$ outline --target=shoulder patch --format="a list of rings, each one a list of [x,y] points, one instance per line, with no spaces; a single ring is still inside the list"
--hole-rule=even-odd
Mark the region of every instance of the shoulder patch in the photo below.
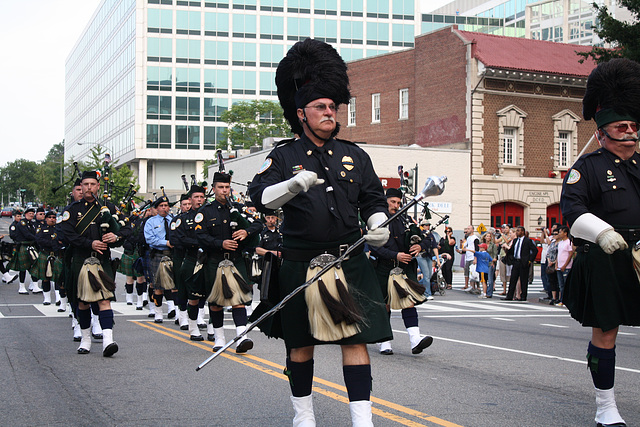
[[[67,221],[70,217],[70,213],[69,211],[65,211],[62,216],[62,221]]]
[[[179,218],[173,223],[175,224],[175,228],[179,227],[180,226],[182,221],[181,222],[181,218]]]
[[[198,223],[202,222],[202,221],[204,218],[203,214],[201,213],[197,213],[194,219],[195,222]]]
[[[176,223],[174,222],[172,222],[170,226],[170,230],[172,230],[172,231],[176,229]]]
[[[257,174],[260,174],[267,170],[272,164],[272,160],[271,158],[267,158],[258,171]]]
[[[56,220],[56,224],[59,224],[62,220],[62,216],[57,216]]]
[[[27,225],[25,221],[26,220],[21,220],[20,224],[24,226],[26,226]]]
[[[16,229],[14,225],[13,225],[9,228],[13,231],[17,230]]]
[[[571,173],[570,171],[568,178],[567,176],[567,184],[574,184],[578,182],[581,178],[581,176],[580,172],[575,169],[571,169]]]

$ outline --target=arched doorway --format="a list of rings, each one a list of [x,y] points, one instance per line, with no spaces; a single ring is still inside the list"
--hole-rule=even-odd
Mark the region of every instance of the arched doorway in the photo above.
[[[491,226],[498,228],[503,224],[509,224],[513,227],[523,225],[524,207],[516,203],[510,202],[505,202],[501,203],[495,204],[491,206]]]
[[[547,206],[547,212],[546,216],[547,216],[546,224],[547,228],[551,228],[554,223],[559,223],[563,225],[568,225],[567,221],[563,217],[558,203]]]

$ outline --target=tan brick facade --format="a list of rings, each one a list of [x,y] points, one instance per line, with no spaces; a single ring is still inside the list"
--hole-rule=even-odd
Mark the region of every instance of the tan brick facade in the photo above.
[[[414,49],[348,63],[352,94],[356,99],[356,126],[347,126],[347,109],[343,108],[337,117],[343,126],[339,137],[370,144],[397,145],[416,145],[430,147],[457,144],[471,146],[471,209],[469,221],[474,225],[491,223],[491,206],[505,202],[514,202],[523,207],[522,223],[528,228],[537,226],[538,217],[546,217],[547,207],[559,202],[563,174],[574,161],[595,130],[595,125],[582,119],[582,97],[587,77],[577,74],[572,77],[530,73],[517,68],[517,63],[511,71],[491,70],[473,56],[472,45],[451,27],[416,38]],[[514,132],[516,142],[514,150],[514,164],[505,164],[503,139],[507,131]],[[399,120],[399,89],[409,88],[409,119]],[[371,124],[371,96],[375,93],[381,93],[381,123]],[[561,166],[560,143],[569,136],[568,166]],[[568,53],[566,59],[570,64],[573,59]],[[589,151],[598,147],[592,142]]]

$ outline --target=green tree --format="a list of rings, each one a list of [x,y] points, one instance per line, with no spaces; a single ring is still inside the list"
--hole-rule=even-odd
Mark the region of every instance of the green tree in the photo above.
[[[112,202],[117,205],[124,197],[129,189],[131,183],[137,192],[140,187],[137,183],[137,179],[134,175],[132,170],[126,165],[118,166],[118,160],[112,160],[108,163],[109,173],[109,183]],[[100,171],[101,177],[101,191],[106,191],[105,170],[107,163],[105,163],[105,156],[108,152],[103,146],[94,146],[91,150],[87,161],[81,163],[81,170],[96,170]]]
[[[32,180],[29,185],[35,194],[38,202],[48,206],[57,207],[65,206],[68,202],[68,196],[71,191],[73,183],[72,175],[76,175],[72,164],[64,164],[64,141],[61,142],[54,144],[43,161],[38,164],[38,169],[37,174]]]
[[[32,184],[39,175],[38,163],[25,159],[18,159],[8,163],[0,169],[0,184],[1,192],[6,203],[16,201],[20,201],[19,194],[19,189],[25,189],[24,196],[24,202],[37,202],[35,193]]]
[[[253,100],[240,102],[234,105],[228,110],[221,114],[221,120],[227,123],[228,127],[223,132],[223,138],[230,140],[233,146],[241,146],[245,148],[258,145],[261,146],[263,138],[272,137],[286,137],[291,135],[288,124],[284,118],[282,110],[280,106],[277,102],[264,100]]]
[[[607,61],[613,58],[622,57],[640,62],[640,0],[617,0],[618,5],[627,8],[633,16],[633,22],[629,23],[618,20],[612,17],[605,5],[600,6],[593,2],[593,6],[597,13],[597,22],[594,31],[600,38],[613,47],[612,49],[594,46],[590,52],[577,53],[584,58],[580,59],[581,64],[585,59],[592,58],[598,63]]]

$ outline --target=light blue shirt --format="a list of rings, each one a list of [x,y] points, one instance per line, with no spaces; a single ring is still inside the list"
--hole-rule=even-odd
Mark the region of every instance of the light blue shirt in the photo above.
[[[170,228],[170,223],[173,218],[173,215],[169,214],[165,217],[158,215],[154,216],[148,219],[144,228],[144,234],[147,244],[153,249],[160,250],[164,250],[168,249],[164,222],[167,221],[167,228]]]

